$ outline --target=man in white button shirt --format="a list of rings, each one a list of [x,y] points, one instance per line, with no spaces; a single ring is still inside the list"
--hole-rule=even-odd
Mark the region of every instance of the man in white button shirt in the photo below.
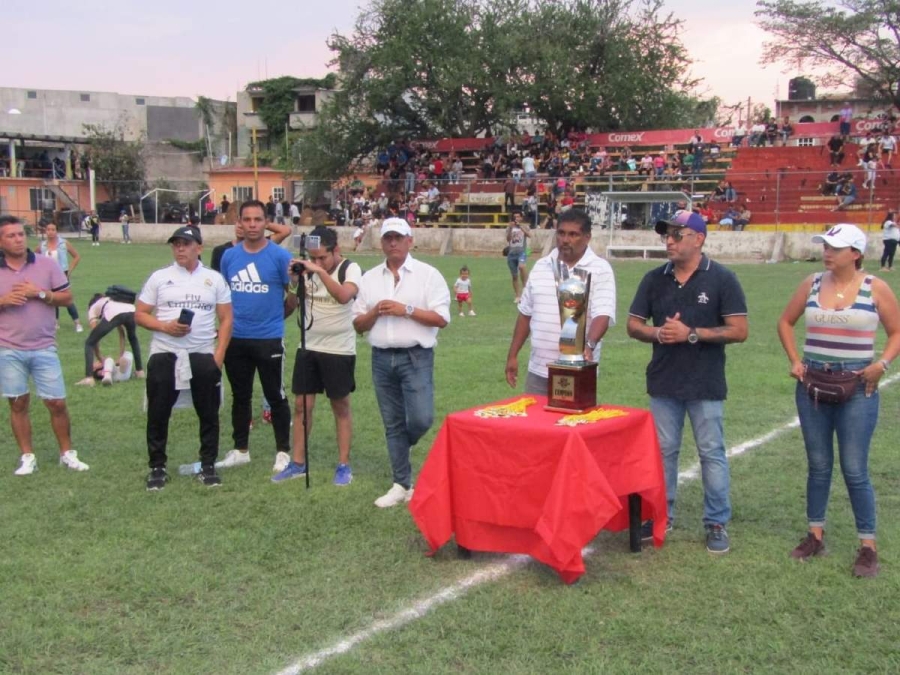
[[[599,361],[601,339],[615,320],[616,298],[615,279],[609,263],[595,254],[589,247],[591,235],[591,223],[588,215],[584,210],[572,208],[560,215],[556,233],[557,248],[535,264],[518,304],[519,312],[509,350],[506,367],[506,379],[510,386],[515,387],[518,379],[518,353],[531,334],[531,348],[525,392],[546,395],[548,382],[548,363],[558,359],[561,328],[553,266],[564,262],[569,269],[582,268],[591,273],[591,285],[587,320],[585,358],[591,361]]]
[[[412,232],[405,219],[386,218],[381,227],[381,244],[386,261],[370,270],[362,278],[358,295],[353,307],[353,325],[358,334],[368,333],[367,339],[372,347],[372,366],[373,382],[383,422],[394,483],[387,493],[375,501],[376,507],[385,508],[410,500],[413,494],[410,450],[431,427],[434,415],[433,394],[433,359],[438,330],[450,323],[450,293],[446,281],[434,267],[414,259],[409,253],[412,246]]]

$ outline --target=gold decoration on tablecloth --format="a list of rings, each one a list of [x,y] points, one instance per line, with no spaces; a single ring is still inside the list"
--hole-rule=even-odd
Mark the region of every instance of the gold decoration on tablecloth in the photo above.
[[[573,427],[582,424],[587,424],[594,423],[601,420],[615,418],[629,415],[627,411],[616,409],[609,409],[597,408],[585,413],[567,415],[559,419],[556,423],[558,425]]]
[[[496,418],[527,417],[526,411],[527,407],[536,403],[536,399],[529,397],[524,397],[508,403],[499,405],[494,405],[479,409],[474,412],[475,416],[482,418]]]

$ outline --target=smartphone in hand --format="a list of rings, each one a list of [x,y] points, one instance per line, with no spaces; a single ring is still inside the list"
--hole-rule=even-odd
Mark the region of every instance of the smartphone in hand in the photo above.
[[[177,320],[177,323],[185,325],[190,326],[194,317],[194,311],[186,308],[183,308]]]

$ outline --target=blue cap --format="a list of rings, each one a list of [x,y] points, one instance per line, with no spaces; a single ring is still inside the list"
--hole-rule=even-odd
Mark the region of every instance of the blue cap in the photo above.
[[[691,211],[685,210],[676,212],[675,216],[668,220],[661,220],[656,223],[655,229],[658,234],[664,235],[669,227],[682,228],[688,228],[702,234],[707,235],[707,227],[705,222],[701,216]]]

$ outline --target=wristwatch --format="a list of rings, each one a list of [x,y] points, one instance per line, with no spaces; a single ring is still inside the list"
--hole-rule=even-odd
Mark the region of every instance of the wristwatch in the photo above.
[[[38,294],[38,298],[43,301],[46,302],[48,296],[45,290],[40,290]]]
[[[889,371],[890,361],[883,359],[878,362],[882,365],[882,366],[885,372]]]
[[[592,350],[596,348],[597,344],[598,343],[589,339],[588,338],[585,343],[588,348]]]
[[[697,344],[700,340],[695,328],[691,328],[687,339],[690,344]]]
[[[405,314],[407,317],[411,317],[415,309],[415,308],[412,304],[407,304],[405,308]]]

